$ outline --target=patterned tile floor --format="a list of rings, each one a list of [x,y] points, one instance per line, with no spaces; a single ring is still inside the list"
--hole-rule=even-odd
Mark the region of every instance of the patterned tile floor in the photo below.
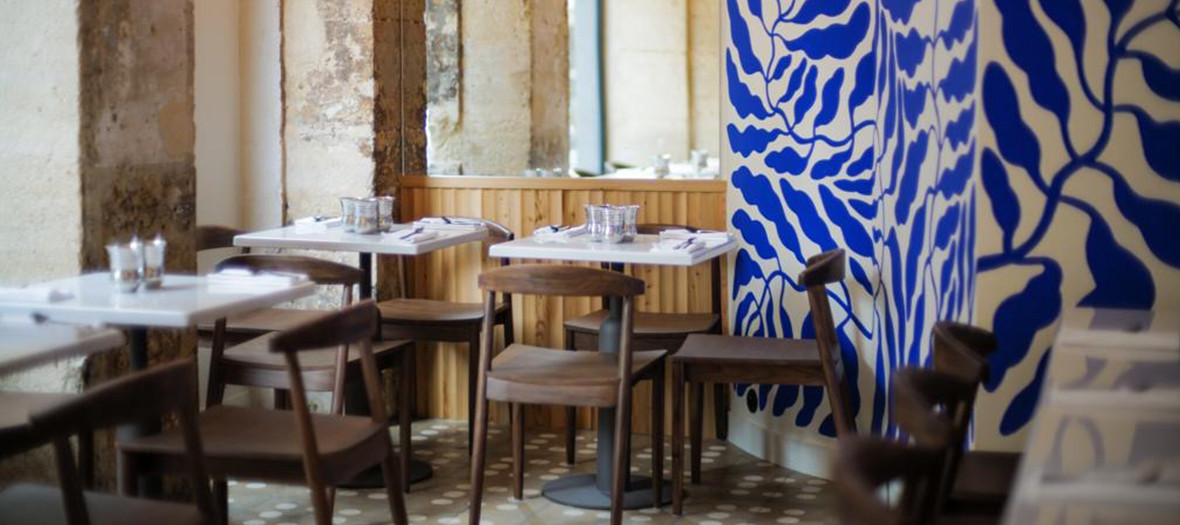
[[[689,487],[683,518],[672,515],[669,507],[628,511],[623,519],[629,523],[690,523],[708,525],[755,523],[833,523],[834,496],[829,489],[828,482],[761,461],[724,442],[705,442],[703,484]],[[525,499],[519,502],[510,495],[511,455],[506,428],[491,428],[482,523],[500,525],[547,523],[605,523],[607,513],[562,506],[540,496],[540,487],[546,482],[571,472],[593,472],[595,449],[593,434],[585,431],[578,438],[578,462],[572,469],[565,465],[563,440],[559,432],[526,431]],[[414,424],[415,455],[433,465],[434,477],[415,485],[407,500],[411,523],[465,524],[469,502],[468,466],[465,422],[430,420]],[[313,522],[306,488],[230,481],[231,523],[250,525],[272,525]],[[383,524],[391,522],[385,494],[382,490],[337,491],[334,522],[341,524]],[[650,471],[650,450],[647,436],[635,436],[632,471],[646,473]],[[670,459],[666,459],[665,467],[670,469]]]

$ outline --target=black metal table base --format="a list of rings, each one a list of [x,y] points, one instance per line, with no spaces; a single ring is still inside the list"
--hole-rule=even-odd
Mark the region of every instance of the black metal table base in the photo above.
[[[340,486],[344,488],[359,489],[375,489],[384,487],[384,479],[380,467],[375,467],[366,470],[345,484]],[[426,480],[433,476],[433,468],[429,463],[413,458],[410,463],[410,483],[413,484]]]
[[[546,483],[542,489],[543,496],[550,500],[564,505],[588,509],[607,510],[611,508],[610,492],[604,492],[597,486],[595,473],[568,476]],[[622,508],[628,510],[644,508],[653,506],[653,495],[650,478],[642,476],[632,476],[623,497]],[[664,483],[659,498],[661,506],[671,503],[671,490],[670,483]]]

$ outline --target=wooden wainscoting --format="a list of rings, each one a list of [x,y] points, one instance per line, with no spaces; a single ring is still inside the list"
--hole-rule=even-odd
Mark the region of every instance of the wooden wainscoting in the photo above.
[[[433,215],[470,216],[494,220],[515,231],[518,237],[528,236],[535,228],[550,224],[583,224],[585,204],[639,204],[641,223],[674,223],[714,229],[726,228],[725,181],[553,179],[513,177],[434,177],[414,176],[401,179],[401,218],[406,221]],[[406,270],[410,296],[454,301],[481,302],[476,279],[481,268],[491,266],[478,243],[444,250],[410,261]],[[419,350],[418,413],[443,418],[466,419],[467,410],[467,345],[445,344]],[[709,264],[689,268],[639,267],[627,270],[647,282],[647,292],[636,304],[641,311],[678,312],[706,312],[710,310]],[[602,304],[598,298],[555,298],[515,297],[514,302],[515,333],[517,342],[557,348],[563,347],[563,320],[594,311]],[[526,415],[529,426],[560,428],[565,425],[564,411],[555,407],[530,407]],[[644,385],[635,394],[633,430],[644,434],[650,429],[650,387]],[[583,429],[593,426],[590,410],[582,410],[578,420]],[[506,408],[493,406],[491,413],[494,419],[505,422]],[[711,408],[706,409],[706,430],[712,432]]]

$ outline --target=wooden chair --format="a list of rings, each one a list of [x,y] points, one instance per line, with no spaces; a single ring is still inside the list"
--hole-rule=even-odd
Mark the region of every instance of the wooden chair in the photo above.
[[[636,352],[633,345],[634,297],[644,293],[644,281],[615,272],[581,267],[530,265],[488,270],[479,275],[479,284],[485,295],[485,313],[479,357],[474,446],[472,459],[470,523],[477,524],[480,517],[486,452],[488,400],[511,402],[514,468],[514,495],[521,499],[523,484],[523,404],[548,404],[617,408],[611,491],[611,524],[620,524],[622,515],[622,497],[628,469],[624,467],[629,450],[632,387],[640,380],[651,379],[657,392],[663,392],[663,359],[667,352],[660,350]],[[566,352],[516,344],[511,345],[492,360],[496,292],[507,294],[524,294],[558,296],[612,296],[621,298],[623,311],[618,355],[594,352]],[[663,412],[662,399],[653,403],[653,464],[652,468],[653,494],[660,494],[662,470]]]
[[[230,248],[234,247],[233,240],[235,236],[246,233],[246,231],[230,227],[217,225],[203,225],[197,227],[196,250],[197,252],[214,249]],[[246,247],[244,248],[239,248],[240,253],[247,254],[251,251]]]
[[[215,405],[200,414],[197,421],[210,474],[216,479],[235,477],[307,484],[310,488],[316,523],[322,525],[331,523],[335,486],[347,481],[366,469],[380,463],[394,522],[407,524],[402,488],[381,394],[380,374],[372,349],[372,339],[378,328],[378,313],[373,301],[366,301],[330,313],[271,338],[269,351],[281,355],[286,363],[293,410],[284,411]],[[370,417],[318,414],[310,413],[306,397],[305,367],[300,360],[301,354],[339,346],[358,348],[367,397],[372,412]],[[186,451],[177,432],[167,431],[158,435],[118,442],[119,459],[122,470],[121,488],[124,493],[134,493],[137,476],[172,471],[185,459]],[[225,517],[226,496],[223,490],[218,496]]]
[[[226,323],[223,318],[215,324],[207,394],[207,407],[221,405],[226,385],[234,385],[275,389],[275,408],[285,409],[290,407],[288,391],[291,387],[287,371],[287,364],[283,356],[269,351],[271,343],[282,332],[271,332],[226,349]],[[301,256],[259,255],[241,255],[228,258],[218,263],[215,269],[239,268],[255,271],[269,270],[305,274],[319,286],[342,285],[342,305],[351,305],[353,288],[364,276],[360,269],[330,261]],[[305,352],[301,360],[303,385],[307,391],[330,391],[332,395],[330,414],[342,414],[346,396],[345,387],[358,384],[362,377],[361,355],[342,346]],[[399,434],[402,456],[401,474],[404,488],[409,489],[411,445],[411,392],[414,382],[413,341],[373,341],[372,348],[379,370],[396,368],[400,371],[398,403]],[[325,315],[325,310],[298,310],[301,318]],[[349,398],[358,403],[364,403],[363,395]]]
[[[52,437],[61,488],[31,485],[17,485],[0,493],[0,523],[67,523],[74,525],[93,523],[166,523],[172,525],[211,523],[216,519],[203,460],[201,440],[196,428],[197,394],[195,360],[185,359],[112,381],[57,405],[39,410],[31,416],[32,424],[44,435]],[[71,435],[90,434],[93,430],[173,414],[179,419],[179,429],[174,431],[183,450],[182,462],[193,486],[196,506],[84,491],[76,467],[70,442]]]
[[[672,481],[673,485],[673,512],[679,516],[683,505],[683,477],[684,391],[686,385],[692,385],[690,440],[692,448],[691,479],[694,484],[700,482],[702,433],[701,429],[702,413],[703,383],[747,382],[765,384],[823,385],[827,392],[838,437],[856,435],[855,415],[850,405],[840,349],[826,289],[827,285],[841,281],[845,274],[845,255],[843,250],[832,250],[810,258],[798,278],[798,283],[806,288],[816,335],[815,340],[765,338],[696,334],[690,335],[677,353],[671,356],[673,375]]]
[[[986,514],[998,515],[1004,507],[1018,468],[1020,453],[965,450],[978,386],[987,379],[988,369],[987,358],[996,350],[997,342],[992,332],[973,326],[942,320],[934,325],[932,336],[934,369],[960,378],[975,385],[948,416],[950,425],[947,441],[945,466],[940,486],[942,490],[937,499],[939,510],[945,513]]]
[[[78,397],[78,394],[5,391],[0,393],[0,458],[21,453],[49,442],[51,438],[33,426],[30,414]],[[93,433],[81,431],[78,435],[78,467],[84,488],[92,488],[94,475],[93,462]]]
[[[386,339],[405,339],[417,342],[435,342],[466,343],[468,347],[468,417],[469,450],[473,428],[474,412],[471,408],[474,402],[478,367],[478,351],[484,314],[483,305],[479,303],[463,303],[439,300],[408,298],[403,298],[378,302],[382,320],[382,333]],[[494,325],[503,327],[505,347],[514,343],[514,335],[511,297],[505,296],[502,302],[495,307],[492,314]],[[492,245],[513,240],[514,236],[512,231],[490,220],[468,218],[464,220],[481,221],[489,234],[483,242],[484,253]],[[508,259],[500,259],[501,266],[508,266]],[[405,282],[401,290],[406,290]]]
[[[839,511],[842,523],[849,525],[916,525],[929,523],[970,525],[990,523],[995,521],[980,517],[956,517],[932,516],[922,498],[930,492],[929,487],[936,482],[942,451],[867,437],[852,437],[841,440],[834,467],[836,492],[839,498]],[[901,481],[901,493],[896,506],[883,501],[880,495],[882,488],[896,481]]]
[[[720,258],[714,258],[710,263],[711,312],[707,313],[661,313],[635,312],[634,341],[636,350],[663,349],[674,355],[679,349],[690,334],[720,334],[722,329],[721,314],[721,267]],[[605,303],[603,308],[589,314],[564,321],[566,350],[596,350],[598,346],[598,335],[601,324],[608,314]],[[728,386],[718,382],[713,388],[715,432],[719,439],[727,438]],[[571,465],[575,462],[576,420],[576,408],[567,408],[565,434],[566,462]],[[657,235],[666,230],[682,229],[695,232],[700,230],[692,226],[665,224],[639,224],[637,228],[639,234]],[[610,265],[603,264],[605,270]]]

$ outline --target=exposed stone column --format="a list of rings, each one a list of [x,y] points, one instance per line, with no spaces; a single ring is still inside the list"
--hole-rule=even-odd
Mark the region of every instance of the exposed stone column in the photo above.
[[[534,167],[551,169],[555,167],[567,170],[569,162],[569,32],[568,9],[565,1],[543,0],[531,0],[531,105],[530,164]]]

